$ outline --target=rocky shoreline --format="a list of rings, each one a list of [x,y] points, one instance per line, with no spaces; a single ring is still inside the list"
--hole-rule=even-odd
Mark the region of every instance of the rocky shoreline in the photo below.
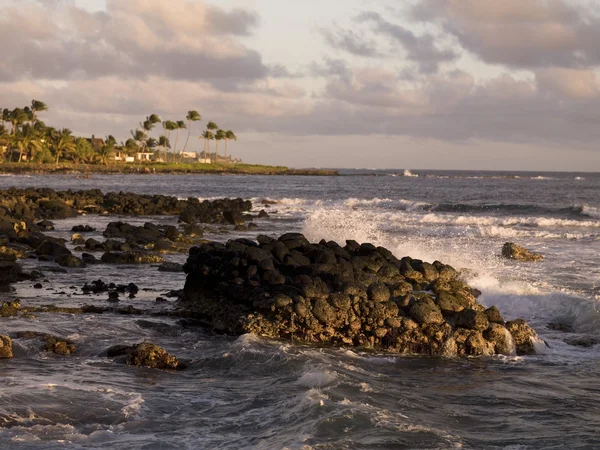
[[[59,266],[64,271],[81,269],[91,264],[160,264],[159,271],[187,273],[183,291],[168,294],[178,300],[159,310],[117,305],[122,294],[134,299],[140,289],[135,284],[117,285],[97,280],[81,288],[82,295],[104,293],[106,304],[64,308],[48,305],[40,307],[23,306],[19,301],[3,301],[0,317],[33,317],[37,314],[115,314],[141,316],[186,318],[214,332],[235,335],[248,333],[303,344],[347,347],[393,353],[444,356],[484,356],[534,353],[538,335],[521,319],[506,322],[495,307],[485,307],[476,300],[480,293],[464,282],[460,273],[452,267],[437,261],[430,263],[406,257],[398,259],[388,249],[348,240],[343,247],[334,241],[311,243],[301,234],[287,233],[277,238],[261,235],[256,240],[232,239],[225,244],[204,240],[204,227],[208,225],[250,230],[256,227],[252,221],[256,217],[269,218],[267,211],[252,213],[252,202],[240,199],[224,199],[209,201],[127,193],[104,193],[99,190],[75,191],[55,191],[51,189],[9,189],[0,191],[0,284],[6,289],[12,282],[48,277],[36,269],[26,274],[18,261],[25,258]],[[83,214],[150,216],[166,215],[178,217],[178,226],[148,222],[140,226],[116,220],[109,223],[102,233],[104,241],[85,236],[97,230],[86,224],[74,226],[70,250],[66,241],[45,234],[55,226],[51,221],[77,217]],[[105,355],[124,363],[166,369],[183,369],[185,364],[152,343],[144,343],[107,349]],[[6,336],[0,328],[0,359],[13,357],[11,339],[39,340],[40,350],[66,356],[77,352],[75,345],[67,339],[33,330],[23,330]],[[185,266],[164,261],[163,254],[190,252]],[[155,303],[167,302],[162,296]]]

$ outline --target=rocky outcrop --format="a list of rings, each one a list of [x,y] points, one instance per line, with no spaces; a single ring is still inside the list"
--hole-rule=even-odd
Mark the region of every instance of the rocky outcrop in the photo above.
[[[175,370],[180,370],[184,368],[183,364],[175,356],[171,355],[159,346],[149,342],[144,342],[132,346],[124,345],[117,345],[107,349],[106,353],[108,357],[116,357],[122,359],[126,364],[131,365],[158,369]]]
[[[503,245],[502,250],[502,257],[513,260],[524,262],[531,262],[538,261],[544,259],[544,258],[541,254],[530,251],[512,242],[508,242]]]
[[[440,355],[479,355],[531,353],[536,334],[524,321],[516,321],[507,326],[496,308],[486,308],[475,300],[480,293],[462,281],[454,268],[437,261],[432,264],[408,257],[398,259],[385,248],[349,241],[343,247],[332,241],[312,244],[301,234],[288,233],[275,240],[265,236],[258,236],[258,243],[245,239],[232,240],[225,244],[211,242],[192,248],[185,269],[187,275],[181,307],[217,331],[236,335],[248,332],[271,338],[292,340],[297,342],[361,347],[397,353]]]
[[[206,200],[201,202],[194,197],[186,200],[160,195],[143,195],[123,192],[103,194],[99,189],[75,191],[57,191],[47,188],[32,188],[22,189],[13,188],[0,191],[0,219],[6,220],[4,224],[0,224],[0,234],[6,234],[3,229],[14,229],[13,221],[23,221],[31,224],[46,219],[61,219],[78,216],[79,211],[125,215],[178,215],[185,223],[231,223],[231,220],[225,219],[224,214],[239,214],[250,210],[252,206],[251,202],[240,199],[223,199],[210,201]],[[83,227],[72,231],[92,231]]]

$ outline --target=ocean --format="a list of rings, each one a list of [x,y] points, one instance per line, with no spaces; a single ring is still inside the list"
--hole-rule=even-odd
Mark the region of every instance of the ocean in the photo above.
[[[247,335],[237,338],[215,334],[178,318],[108,314],[39,314],[34,318],[8,318],[0,320],[0,335],[26,330],[43,331],[72,339],[79,349],[72,357],[61,357],[39,351],[39,342],[14,339],[14,360],[0,360],[0,449],[447,449],[600,449],[600,174],[586,173],[343,170],[334,177],[201,175],[63,175],[0,176],[0,187],[48,187],[56,189],[92,189],[202,198],[242,197],[253,201],[255,211],[265,209],[272,217],[255,220],[259,230],[241,232],[213,227],[205,237],[216,240],[299,231],[312,241],[353,239],[387,247],[397,256],[440,261],[468,271],[470,284],[483,292],[479,300],[488,306],[496,305],[506,320],[521,317],[528,321],[548,345],[532,357],[447,358],[366,353],[346,348],[316,348]],[[94,280],[137,284],[141,290],[137,297],[120,303],[150,310],[161,309],[154,299],[184,286],[185,274],[159,273],[154,265],[141,267],[96,265],[61,273],[45,262],[43,289],[34,289],[31,282],[16,283],[12,292],[3,293],[3,300],[18,298],[25,305],[77,306],[86,303],[104,304],[106,295],[83,294],[80,287]],[[150,340],[189,362],[186,371],[170,372],[121,365],[100,355],[110,345],[135,343]],[[87,224],[97,228],[97,239],[109,221],[176,223],[176,217],[119,217],[90,215],[55,222],[54,236],[70,239],[72,225]],[[546,256],[540,263],[519,263],[500,259],[501,246],[509,240]],[[168,260],[183,263],[186,255],[167,255]],[[24,260],[25,270],[38,266],[38,261]]]

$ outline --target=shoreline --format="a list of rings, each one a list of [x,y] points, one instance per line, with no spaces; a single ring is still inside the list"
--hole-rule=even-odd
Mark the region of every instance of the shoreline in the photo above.
[[[247,175],[284,175],[307,176],[339,176],[338,170],[329,169],[293,169],[282,166],[271,166],[244,164],[237,164],[233,165],[170,163],[134,164],[114,164],[110,165],[88,164],[60,164],[0,163],[0,174],[46,174],[50,175],[79,174],[161,174],[197,174],[201,175],[220,174]]]

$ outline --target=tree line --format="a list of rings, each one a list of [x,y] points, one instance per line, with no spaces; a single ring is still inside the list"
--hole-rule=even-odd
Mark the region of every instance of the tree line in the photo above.
[[[48,110],[48,106],[43,102],[34,99],[28,106],[11,109],[0,107],[0,158],[5,161],[48,163],[70,160],[76,163],[99,163],[108,164],[118,151],[127,156],[135,156],[139,153],[149,152],[161,159],[161,151],[164,157],[163,161],[168,162],[169,149],[176,153],[181,130],[188,129],[182,152],[186,151],[190,138],[193,124],[202,120],[201,115],[195,110],[189,111],[186,117],[187,123],[183,120],[172,121],[168,120],[162,121],[157,114],[152,114],[139,124],[139,128],[131,131],[131,137],[119,145],[112,134],[102,139],[77,137],[67,128],[58,129],[46,125],[37,115]],[[210,141],[216,140],[216,150],[214,154],[214,162],[219,160],[219,141],[225,141],[225,158],[227,158],[227,141],[238,139],[233,131],[220,129],[214,122],[209,121],[199,139],[204,139],[203,158],[213,160],[210,150]],[[150,134],[158,124],[162,124],[162,134],[153,138]],[[173,149],[171,143],[173,131],[175,133]]]

